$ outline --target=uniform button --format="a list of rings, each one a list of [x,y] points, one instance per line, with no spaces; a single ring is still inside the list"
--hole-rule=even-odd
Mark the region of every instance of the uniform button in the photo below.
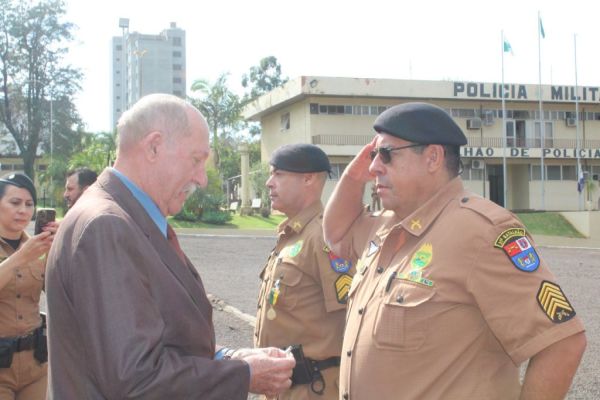
[[[23,319],[23,316],[22,315],[18,315],[18,319],[21,320]]]
[[[262,307],[262,305],[260,304],[256,307],[260,310]]]
[[[376,272],[381,274],[384,270],[384,268],[380,266],[378,268],[377,266]]]
[[[343,394],[343,398],[344,400],[348,400],[349,399],[349,395],[347,392]]]
[[[45,277],[45,273],[41,273],[41,277]],[[198,278],[198,274],[194,271],[195,276],[197,276]]]
[[[21,294],[19,293],[17,293],[16,296],[16,298],[21,298]]]
[[[19,272],[17,275],[18,278],[21,278],[22,276],[21,272],[20,274]]]
[[[358,314],[361,315],[363,314],[364,308],[360,308],[359,310],[358,308]]]
[[[352,353],[351,349],[350,351],[349,349],[346,354],[347,354],[348,357],[350,357]]]
[[[462,203],[467,203],[469,200],[469,198],[467,197],[463,197],[461,200]]]
[[[396,301],[399,303],[403,303],[404,299],[402,295],[398,295],[400,296],[397,296]]]

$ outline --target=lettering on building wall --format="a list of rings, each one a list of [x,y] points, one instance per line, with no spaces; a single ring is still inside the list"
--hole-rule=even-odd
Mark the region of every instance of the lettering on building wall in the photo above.
[[[517,84],[486,83],[468,82],[453,82],[453,97],[458,98],[481,99],[500,99],[503,97],[510,100],[531,100],[537,100],[537,86],[533,92],[529,94],[527,85]],[[549,92],[543,90],[544,100],[567,102],[581,101],[592,102],[600,102],[600,87],[578,87],[577,89],[573,86],[560,86],[552,85]]]
[[[541,154],[531,154],[529,148],[514,148],[516,147],[507,148],[505,153],[502,148],[482,147],[461,147],[461,157],[492,158],[498,158],[504,156],[514,158],[539,158]],[[577,149],[569,148],[546,148],[542,150],[544,158],[577,158]],[[579,149],[579,158],[590,159],[600,159],[600,148],[590,149]],[[539,152],[540,149],[535,149]]]

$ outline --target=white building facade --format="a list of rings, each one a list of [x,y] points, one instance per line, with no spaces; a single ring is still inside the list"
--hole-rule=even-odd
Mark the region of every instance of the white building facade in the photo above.
[[[261,97],[247,107],[244,113],[247,119],[262,122],[262,159],[266,162],[277,147],[287,143],[314,143],[327,153],[334,168],[333,176],[325,189],[324,200],[329,196],[342,171],[362,146],[370,141],[375,133],[372,127],[375,118],[388,107],[405,102],[422,101],[433,103],[445,109],[463,130],[469,143],[460,149],[464,168],[462,178],[469,189],[512,210],[564,210],[597,209],[599,200],[598,179],[600,175],[600,87],[541,86],[541,111],[538,85],[518,84],[505,84],[505,117],[503,113],[500,83],[449,81],[427,81],[303,76]],[[577,186],[580,170],[593,182],[579,191]],[[365,202],[370,202],[370,190],[365,192]],[[506,204],[504,204],[504,182],[506,182]]]
[[[164,93],[173,94],[182,98],[186,98],[186,36],[184,30],[171,23],[169,28],[156,35],[128,31],[128,19],[126,26],[122,26],[123,32],[122,36],[112,38],[112,117],[113,126],[115,126],[121,114],[133,105],[137,100],[145,95],[155,93]]]

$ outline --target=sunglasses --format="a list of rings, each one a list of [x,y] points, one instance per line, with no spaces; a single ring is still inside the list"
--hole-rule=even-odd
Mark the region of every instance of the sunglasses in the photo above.
[[[376,148],[370,152],[370,157],[373,161],[377,155],[378,153],[383,164],[387,164],[391,162],[391,152],[403,149],[422,146],[426,145],[418,143],[419,144],[414,144],[398,147],[382,147]]]

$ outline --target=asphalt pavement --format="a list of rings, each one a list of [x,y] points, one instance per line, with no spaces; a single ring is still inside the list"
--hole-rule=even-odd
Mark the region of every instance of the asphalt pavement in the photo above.
[[[260,283],[259,275],[276,240],[273,233],[267,231],[257,232],[215,231],[200,233],[181,230],[177,234],[184,250],[196,266],[213,301],[215,327],[218,344],[234,347],[246,347],[252,345],[253,321],[256,310],[256,301]],[[550,267],[567,296],[584,322],[588,341],[587,349],[568,396],[569,400],[580,399],[584,400],[600,399],[600,299],[598,287],[600,283],[600,247],[595,242],[585,241],[566,243],[559,241],[551,245],[543,245],[548,242],[543,238],[537,241],[539,253]]]

